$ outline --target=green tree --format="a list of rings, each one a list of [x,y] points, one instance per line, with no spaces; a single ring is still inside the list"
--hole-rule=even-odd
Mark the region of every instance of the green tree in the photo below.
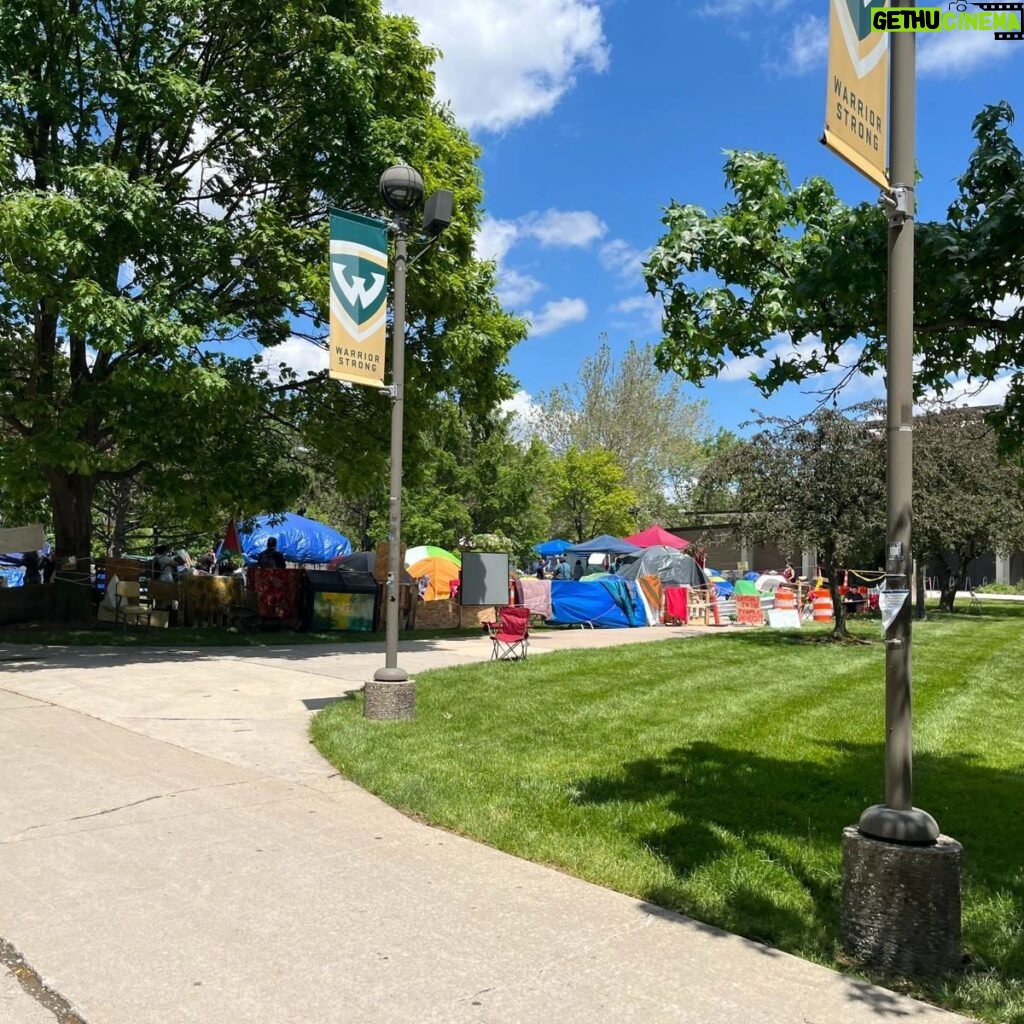
[[[836,367],[872,375],[885,367],[887,224],[883,213],[874,202],[851,207],[840,201],[828,180],[813,177],[794,188],[780,159],[762,153],[730,152],[725,167],[726,182],[735,197],[717,214],[674,202],[664,211],[665,232],[644,268],[648,288],[664,300],[664,338],[657,351],[658,365],[698,384],[718,374],[730,359],[770,356],[767,366],[750,377],[766,396],[790,381],[801,381]],[[1012,297],[1024,294],[1024,158],[1008,133],[1014,114],[1006,102],[987,107],[972,122],[977,143],[945,221],[916,221],[916,386],[942,392],[951,374],[986,380],[1008,371],[1014,378],[1000,425],[1006,431],[1024,439],[1024,310]],[[796,343],[792,350],[772,351],[779,341]]]
[[[975,408],[933,408],[915,420],[913,542],[918,563],[922,569],[933,559],[942,566],[940,608],[952,612],[957,591],[962,585],[967,565],[980,554],[990,551],[1006,553],[1024,548],[1024,479],[1019,462],[1001,458],[995,432],[986,419],[986,411]]]
[[[377,179],[384,168],[402,158],[420,168],[428,188],[453,188],[456,217],[442,247],[413,266],[409,282],[409,407],[415,417],[440,392],[457,390],[463,403],[484,408],[509,395],[512,381],[500,367],[524,327],[504,314],[493,293],[493,266],[474,262],[471,249],[482,194],[475,147],[433,98],[434,51],[420,43],[411,19],[381,15],[379,0],[302,0],[275,6],[191,0],[108,0],[104,3],[15,0],[0,6],[0,414],[16,436],[0,463],[0,487],[30,498],[50,497],[58,555],[89,558],[92,500],[98,482],[137,478],[153,490],[172,494],[184,515],[219,516],[225,506],[248,512],[284,509],[301,490],[305,475],[291,465],[286,444],[297,426],[305,443],[342,457],[354,478],[386,448],[387,401],[382,395],[317,379],[312,386],[271,372],[258,355],[298,332],[322,341],[327,304],[327,209],[331,204],[375,213]]]
[[[764,417],[757,419],[758,431],[749,439],[730,447],[702,476],[701,485],[714,491],[729,490],[742,514],[743,532],[753,541],[784,544],[802,549],[814,548],[829,583],[835,615],[834,637],[848,636],[844,608],[839,591],[841,570],[873,554],[885,537],[884,433],[873,416],[865,420],[863,407],[857,420],[832,409],[822,409],[803,419]]]
[[[600,448],[612,453],[624,472],[626,481],[637,494],[638,517],[645,526],[667,515],[672,505],[686,504],[693,483],[706,461],[706,449],[712,430],[704,402],[686,400],[679,380],[668,379],[655,365],[653,347],[631,343],[617,366],[606,341],[594,355],[584,360],[576,381],[537,395],[536,403],[543,411],[531,426],[556,455],[563,455],[573,447],[585,452]]]
[[[573,537],[578,543],[600,534],[625,535],[635,528],[634,512],[638,502],[637,492],[627,484],[625,472],[612,452],[601,448],[583,451],[571,445],[568,450],[553,460],[550,487],[550,514],[554,535]]]

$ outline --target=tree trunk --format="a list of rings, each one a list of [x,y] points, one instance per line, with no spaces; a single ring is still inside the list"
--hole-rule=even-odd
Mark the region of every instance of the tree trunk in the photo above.
[[[54,582],[53,620],[59,622],[92,622],[95,616],[92,600],[91,552],[92,500],[96,483],[95,478],[71,474],[59,467],[47,471],[50,488],[55,538],[55,556],[58,567]]]
[[[846,620],[846,613],[840,590],[840,568],[837,563],[834,552],[826,548],[823,557],[823,564],[828,577],[829,587],[833,608],[834,621],[835,623],[832,635],[833,639],[845,639],[849,637]]]
[[[923,560],[914,562],[914,583],[916,606],[916,617],[919,621],[927,619],[926,604],[925,575],[920,566],[927,563]]]
[[[958,561],[955,571],[947,559],[942,559],[943,572],[940,586],[941,590],[939,607],[941,611],[952,612],[956,594],[961,582],[963,562]]]

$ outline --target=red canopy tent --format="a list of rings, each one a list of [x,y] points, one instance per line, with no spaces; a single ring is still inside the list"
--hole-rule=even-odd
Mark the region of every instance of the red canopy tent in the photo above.
[[[622,538],[626,541],[642,548],[658,545],[662,545],[682,550],[690,546],[690,542],[665,531],[660,525],[656,524],[633,536]]]

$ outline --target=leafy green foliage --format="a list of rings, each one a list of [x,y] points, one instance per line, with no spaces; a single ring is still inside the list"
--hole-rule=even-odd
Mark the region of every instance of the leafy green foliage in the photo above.
[[[578,543],[604,533],[620,536],[630,533],[635,527],[634,513],[638,500],[637,492],[626,483],[624,470],[612,452],[601,448],[583,451],[571,445],[567,451],[553,462],[549,493],[552,535],[571,537]]]
[[[872,556],[885,540],[885,483],[884,432],[877,419],[852,419],[835,410],[822,409],[803,419],[761,417],[757,422],[759,429],[750,439],[730,447],[702,476],[701,485],[713,492],[729,491],[742,515],[742,530],[753,541],[787,544],[798,549],[814,549],[832,588],[836,636],[846,636],[845,617],[838,590],[840,570]]]
[[[763,153],[730,152],[725,167],[726,184],[735,195],[718,214],[673,202],[662,219],[667,229],[644,268],[648,287],[664,301],[664,339],[657,351],[658,366],[697,384],[717,375],[730,359],[766,356],[773,343],[790,338],[800,348],[775,357],[765,370],[750,377],[766,396],[790,381],[801,381],[839,365],[871,375],[885,366],[887,226],[883,212],[874,204],[845,205],[825,178],[811,178],[794,188],[780,159]],[[985,381],[1009,371],[1015,379],[1001,424],[1006,432],[1024,438],[1024,377],[1017,370],[1024,362],[1024,308],[1012,297],[1024,295],[1024,158],[1008,132],[1014,113],[1006,102],[985,108],[974,120],[975,148],[944,222],[915,223],[916,387],[941,391],[952,374]]]
[[[511,393],[511,381],[501,366],[524,326],[504,313],[493,293],[494,268],[474,261],[471,248],[482,194],[474,144],[433,99],[433,50],[420,43],[411,19],[382,15],[378,0],[303,0],[276,6],[182,0],[117,0],[64,4],[19,0],[0,8],[0,418],[15,435],[0,461],[0,485],[33,500],[50,495],[59,554],[88,555],[92,495],[98,482],[136,478],[175,505],[175,514],[208,528],[228,511],[248,513],[285,509],[306,479],[292,457],[296,438],[348,467],[350,479],[364,483],[386,449],[387,404],[383,396],[329,382],[323,372],[310,384],[270,373],[258,354],[301,331],[317,342],[324,334],[328,299],[326,211],[332,204],[375,214],[379,173],[400,159],[420,167],[428,189],[447,186],[455,192],[455,219],[442,244],[411,269],[409,284],[409,408],[424,416],[438,393],[458,393],[464,405],[481,413]]]
[[[624,471],[626,483],[637,493],[638,519],[644,526],[670,515],[669,507],[686,503],[700,468],[704,465],[712,431],[705,401],[691,402],[683,396],[681,381],[668,379],[656,368],[653,347],[630,344],[617,366],[607,343],[603,342],[596,353],[584,360],[575,383],[562,385],[535,398],[543,413],[530,426],[556,454],[563,455],[573,446],[583,451],[601,448],[612,453]]]
[[[1019,461],[1010,461],[1000,456],[996,434],[981,409],[936,407],[915,419],[914,466],[913,544],[920,564],[936,560],[943,566],[941,608],[952,612],[956,593],[962,584],[965,567],[977,556],[987,551],[1010,552],[1024,547],[1024,479]]]

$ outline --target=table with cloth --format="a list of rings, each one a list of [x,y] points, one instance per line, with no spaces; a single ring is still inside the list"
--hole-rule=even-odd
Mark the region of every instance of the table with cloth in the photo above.
[[[249,589],[256,594],[256,614],[262,620],[298,621],[300,616],[300,598],[303,569],[266,569],[250,566],[247,571],[247,581]]]
[[[241,604],[244,598],[243,580],[238,576],[213,576],[201,574],[182,576],[179,582],[184,623],[189,626],[215,624],[221,624],[229,619],[235,606]]]

